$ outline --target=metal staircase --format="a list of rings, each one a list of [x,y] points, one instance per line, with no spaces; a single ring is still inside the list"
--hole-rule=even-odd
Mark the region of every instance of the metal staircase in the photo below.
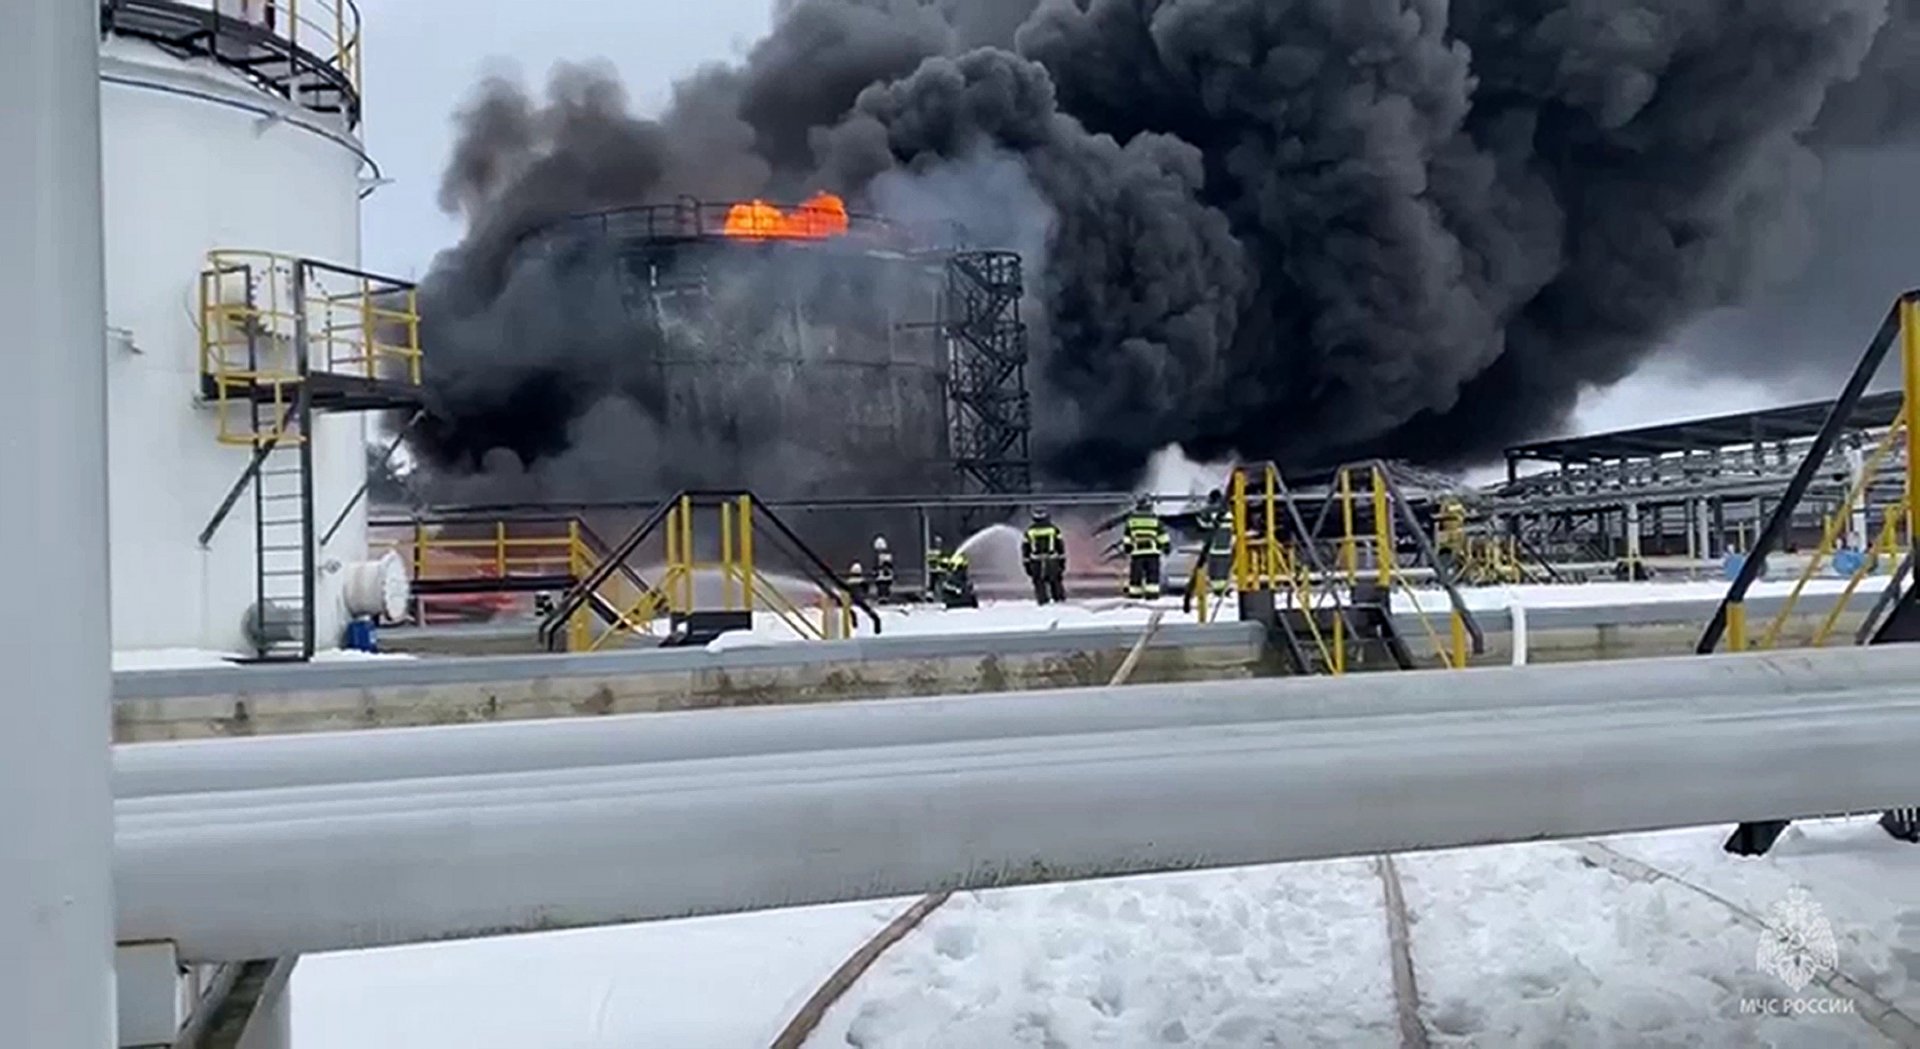
[[[200,396],[216,417],[219,442],[250,449],[249,461],[198,538],[206,549],[249,487],[253,492],[254,588],[245,626],[257,661],[305,662],[325,639],[318,637],[316,565],[323,540],[316,535],[313,435],[317,416],[326,413],[421,409],[421,359],[416,292],[410,284],[316,261],[257,252],[215,251],[200,278]],[[346,502],[349,509],[363,494],[356,490]]]
[[[1294,674],[1344,674],[1352,670],[1411,669],[1435,665],[1457,669],[1485,650],[1482,632],[1385,463],[1371,462],[1342,467],[1333,475],[1323,506],[1311,525],[1277,466],[1267,463],[1237,467],[1228,481],[1228,514],[1219,526],[1233,532],[1233,589],[1238,592],[1241,618],[1265,624],[1288,669]],[[1409,536],[1416,564],[1431,568],[1448,602],[1449,638],[1435,630],[1399,565],[1402,534]],[[1435,656],[1423,661],[1400,631],[1391,603],[1396,587],[1412,602]],[[1215,606],[1201,559],[1188,583],[1188,594],[1197,597],[1202,621],[1208,621]],[[1362,572],[1363,550],[1372,567]],[[1211,548],[1213,537],[1208,535],[1202,549]]]
[[[1696,653],[1710,656],[1724,643],[1735,652],[1781,647],[1785,627],[1810,579],[1846,545],[1849,532],[1864,528],[1865,549],[1847,578],[1847,586],[1810,641],[1815,648],[1828,642],[1855,594],[1881,562],[1898,564],[1897,570],[1852,636],[1855,644],[1874,645],[1920,641],[1920,583],[1913,574],[1917,535],[1920,531],[1920,292],[1907,292],[1892,305],[1838,397],[1697,644]],[[1901,407],[1874,449],[1861,460],[1840,504],[1825,516],[1821,539],[1776,615],[1753,637],[1748,630],[1746,600],[1769,555],[1782,546],[1793,525],[1794,517],[1851,422],[1854,412],[1891,355],[1898,363],[1902,386]],[[1776,819],[1741,823],[1723,845],[1728,853],[1751,856],[1767,854],[1793,821]],[[1920,808],[1906,807],[1883,811],[1879,824],[1894,838],[1920,845]],[[1882,468],[1899,473],[1898,501],[1875,506],[1876,475]]]
[[[865,597],[816,554],[769,507],[747,491],[683,491],[655,507],[616,545],[599,556],[543,619],[537,636],[547,651],[595,651],[651,632],[655,621],[665,619],[670,632],[656,641],[663,646],[703,644],[724,631],[752,629],[756,612],[780,621],[798,637],[811,640],[839,640],[855,636],[857,618],[864,617],[877,636],[882,622]],[[640,579],[631,566],[645,544],[659,538],[663,573],[659,580],[623,594],[606,590],[622,576]],[[810,610],[794,600],[763,571],[769,553],[782,564],[784,572],[818,597],[818,607]],[[721,599],[700,598],[695,577],[703,574],[720,583]],[[594,635],[588,628],[588,613],[605,622],[608,628]]]

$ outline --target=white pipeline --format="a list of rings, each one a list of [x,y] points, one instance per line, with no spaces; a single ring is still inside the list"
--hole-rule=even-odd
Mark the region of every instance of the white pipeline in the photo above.
[[[564,769],[579,770],[638,763],[763,754],[1261,722],[1278,718],[1350,717],[1438,711],[1494,710],[1518,705],[1607,703],[1637,696],[1801,696],[1920,682],[1920,649],[1891,648],[1797,651],[1604,663],[1526,669],[1492,668],[1460,672],[1369,675],[1351,680],[1281,678],[846,703],[801,707],[775,707],[118,746],[114,752],[115,798],[126,799],[334,784],[375,784],[395,780]],[[189,800],[171,797],[153,803],[178,806]]]
[[[1751,695],[1740,687],[1703,695],[1677,679],[1627,672],[1611,702],[1465,703],[1490,679],[1549,698],[1549,668],[1427,675],[1462,701],[1461,708],[1279,716],[1248,722],[806,750],[393,784],[336,786],[201,799],[201,812],[122,810],[116,846],[122,937],[174,940],[190,960],[225,960],[1043,881],[1591,835],[1910,804],[1920,785],[1910,757],[1920,741],[1920,678],[1886,679],[1894,662],[1856,651],[1873,685],[1823,693],[1805,667],[1799,695]],[[1756,684],[1787,665],[1733,658],[1667,663],[1667,669],[1720,668],[1732,681]],[[1311,683],[1316,693],[1355,701],[1391,676]],[[876,703],[856,709],[880,721],[939,711]],[[836,721],[842,709],[796,709],[796,730],[812,715]]]

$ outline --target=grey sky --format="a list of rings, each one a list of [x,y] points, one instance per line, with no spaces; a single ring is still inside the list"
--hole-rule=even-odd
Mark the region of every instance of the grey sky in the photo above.
[[[657,111],[674,80],[707,62],[725,59],[743,50],[768,30],[771,0],[361,0],[366,33],[366,140],[385,177],[394,180],[370,196],[363,213],[365,266],[405,278],[423,275],[434,253],[457,239],[458,226],[438,211],[437,184],[451,144],[451,116],[483,73],[501,64],[517,69],[530,84],[542,83],[554,62],[607,59],[618,69],[641,111]]]

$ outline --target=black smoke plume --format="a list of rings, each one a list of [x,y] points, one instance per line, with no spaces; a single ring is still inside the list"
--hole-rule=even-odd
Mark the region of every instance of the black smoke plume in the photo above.
[[[952,219],[1029,252],[1036,456],[1048,479],[1083,485],[1130,483],[1156,449],[1178,443],[1199,457],[1263,457],[1302,467],[1373,452],[1433,463],[1464,463],[1561,424],[1582,390],[1618,381],[1694,319],[1742,303],[1800,271],[1816,238],[1810,208],[1828,152],[1864,155],[1911,136],[1919,33],[1912,0],[1576,0],[780,0],[774,32],[736,66],[715,66],[684,82],[659,120],[631,116],[613,79],[592,69],[561,69],[540,100],[507,81],[486,81],[464,111],[441,202],[467,220],[466,239],[439,259],[424,286],[439,416],[417,445],[445,473],[555,478],[598,495],[649,492],[674,470],[732,483],[727,429],[686,432],[650,388],[644,353],[611,317],[617,289],[513,248],[561,215],[676,197],[797,199],[820,188],[845,194],[857,211],[929,196],[901,188],[946,186]],[[761,437],[812,446],[803,431]]]

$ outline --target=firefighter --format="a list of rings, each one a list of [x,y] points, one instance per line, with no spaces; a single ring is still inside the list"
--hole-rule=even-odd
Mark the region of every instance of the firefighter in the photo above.
[[[1066,563],[1066,550],[1062,531],[1051,521],[1049,511],[1037,507],[1032,513],[1032,521],[1023,538],[1022,547],[1023,565],[1033,584],[1036,600],[1041,605],[1065,602],[1064,579]]]
[[[885,536],[876,536],[873,542],[874,558],[875,564],[873,576],[874,593],[877,600],[884,602],[890,601],[895,577],[894,559]]]
[[[941,536],[934,534],[930,539],[925,558],[925,599],[931,601],[942,601],[944,596],[943,583],[948,565],[948,559]]]
[[[1198,515],[1197,524],[1206,545],[1202,551],[1210,590],[1216,595],[1225,595],[1231,584],[1234,542],[1232,515],[1225,503],[1223,491],[1216,489],[1209,493],[1206,504]]]
[[[1151,496],[1141,496],[1124,524],[1124,548],[1129,558],[1130,569],[1127,596],[1131,598],[1157,599],[1161,592],[1162,560],[1170,542],[1169,531],[1155,511]]]
[[[850,593],[864,601],[868,594],[868,580],[862,563],[855,561],[851,565],[846,575],[845,580]]]
[[[941,579],[940,600],[949,609],[978,607],[978,599],[970,579],[969,560],[965,554],[957,552],[944,558],[944,568]]]

